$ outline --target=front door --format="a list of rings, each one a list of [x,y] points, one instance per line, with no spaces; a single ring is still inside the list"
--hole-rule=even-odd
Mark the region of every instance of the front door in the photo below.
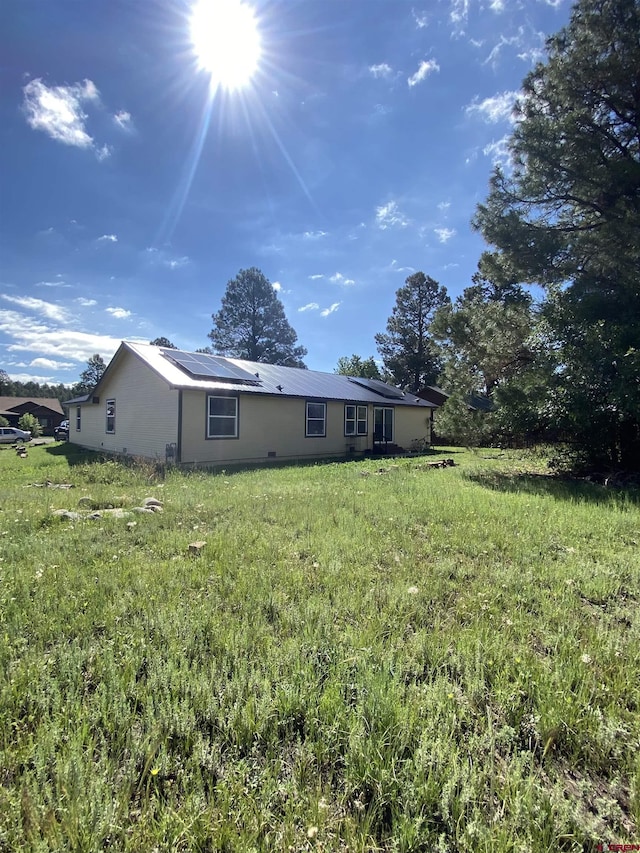
[[[374,442],[393,442],[393,423],[394,409],[390,407],[374,407]]]

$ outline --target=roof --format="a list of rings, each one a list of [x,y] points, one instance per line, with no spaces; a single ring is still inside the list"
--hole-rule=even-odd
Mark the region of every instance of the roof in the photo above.
[[[67,400],[63,403],[64,407],[68,407],[74,405],[86,402],[93,395],[89,394],[85,394],[80,396]]]
[[[60,401],[56,398],[22,397],[16,397],[0,396],[0,414],[17,414],[16,409],[30,403],[31,408],[46,408],[62,416],[63,412]]]
[[[432,403],[436,406],[442,406],[446,401],[450,395],[439,387],[435,386],[427,386],[416,393],[417,395],[426,400]]]
[[[397,406],[415,406],[431,409],[434,405],[386,384],[369,380],[297,368],[274,365],[218,356],[209,360],[222,368],[220,374],[238,377],[238,382],[221,380],[216,377],[201,378],[176,363],[176,359],[189,362],[195,359],[203,360],[203,355],[159,347],[144,343],[123,341],[93,393],[97,393],[124,353],[129,352],[136,356],[173,388],[186,390],[219,391],[234,391],[255,395],[295,397]]]
[[[418,392],[418,394],[421,398],[432,402],[436,406],[442,406],[451,395],[451,394],[436,386],[428,386]],[[494,410],[493,402],[487,397],[480,394],[470,393],[465,398],[470,409],[487,412]]]

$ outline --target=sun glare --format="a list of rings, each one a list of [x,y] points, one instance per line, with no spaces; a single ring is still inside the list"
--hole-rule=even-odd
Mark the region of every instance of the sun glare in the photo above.
[[[212,86],[232,90],[241,88],[249,83],[258,66],[261,53],[261,41],[256,19],[252,8],[239,0],[196,0],[192,10],[190,25],[190,36],[199,66],[210,74]]]

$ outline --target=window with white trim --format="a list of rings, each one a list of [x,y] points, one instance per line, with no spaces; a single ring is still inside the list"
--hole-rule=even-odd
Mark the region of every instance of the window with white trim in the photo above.
[[[238,398],[226,396],[207,396],[207,438],[238,438]]]
[[[306,437],[326,437],[326,403],[322,402],[306,402]]]
[[[116,430],[116,403],[115,399],[106,400],[106,433],[110,434],[114,434]]]
[[[367,406],[351,404],[345,404],[345,436],[366,436],[368,432],[368,425]]]

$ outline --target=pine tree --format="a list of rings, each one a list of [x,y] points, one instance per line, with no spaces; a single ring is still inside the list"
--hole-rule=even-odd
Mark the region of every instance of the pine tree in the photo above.
[[[496,250],[490,260],[496,273],[506,280],[544,285],[547,292],[544,313],[558,359],[558,370],[548,404],[558,427],[565,429],[591,463],[640,469],[640,237],[640,3],[636,0],[577,0],[569,25],[547,42],[547,59],[526,76],[518,108],[519,118],[510,141],[513,172],[494,172],[487,201],[478,208],[474,223]]]
[[[386,334],[376,334],[375,339],[386,369],[397,385],[414,392],[434,383],[440,371],[440,360],[438,348],[430,332],[430,326],[437,309],[450,302],[446,289],[422,272],[416,272],[407,278],[405,284],[396,292],[396,303],[388,320]]]
[[[258,268],[252,268],[240,271],[236,277],[228,282],[221,309],[211,317],[215,326],[209,334],[215,353],[253,361],[295,367],[305,367],[302,360],[308,351],[303,347],[296,345],[297,335],[286,318],[283,306],[270,282]]]

